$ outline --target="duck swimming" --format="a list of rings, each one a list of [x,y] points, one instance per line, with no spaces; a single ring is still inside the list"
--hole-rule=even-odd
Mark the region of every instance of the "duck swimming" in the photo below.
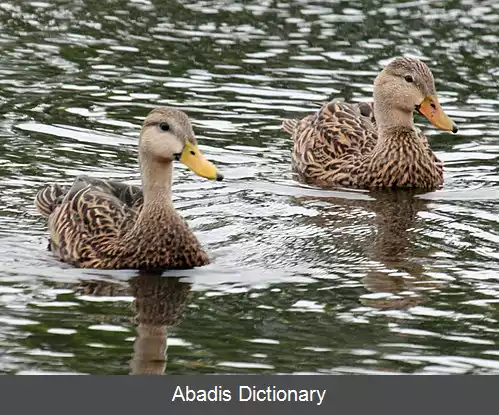
[[[152,110],[144,121],[139,140],[139,157],[141,170],[142,186],[134,186],[119,182],[81,176],[76,179],[72,186],[48,185],[37,194],[35,204],[39,212],[48,219],[50,238],[49,249],[61,260],[79,267],[111,269],[125,268],[155,270],[159,269],[190,268],[206,265],[210,261],[199,242],[186,223],[173,206],[171,196],[173,161],[178,160],[198,175],[210,179],[223,180],[222,176],[211,162],[205,159],[199,149],[188,116],[180,110],[162,107]]]
[[[294,143],[292,154],[293,168],[301,181],[323,187],[346,187],[370,189],[377,188],[409,187],[431,190],[443,185],[443,164],[431,150],[426,136],[414,125],[413,116],[414,111],[420,113],[439,129],[456,133],[458,129],[454,122],[445,114],[438,101],[433,75],[425,63],[417,59],[402,57],[395,59],[384,68],[374,81],[373,102],[357,104],[333,101],[323,105],[319,111],[300,120],[292,119],[285,120],[282,126],[284,131],[292,136]]]

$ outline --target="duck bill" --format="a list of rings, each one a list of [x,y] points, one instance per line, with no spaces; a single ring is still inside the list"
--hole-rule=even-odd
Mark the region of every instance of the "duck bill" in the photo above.
[[[458,129],[456,125],[447,115],[443,110],[439,102],[437,97],[434,95],[430,95],[425,98],[422,101],[417,107],[417,111],[428,119],[433,125],[442,130],[449,131],[456,133]]]
[[[189,167],[193,172],[199,176],[209,179],[217,180],[219,181],[223,179],[223,176],[218,170],[211,162],[206,159],[199,149],[197,145],[187,140],[179,159],[179,161]]]

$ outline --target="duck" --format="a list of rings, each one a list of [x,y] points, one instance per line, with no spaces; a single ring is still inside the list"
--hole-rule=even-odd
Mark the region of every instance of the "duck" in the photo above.
[[[41,189],[35,197],[35,205],[40,214],[47,219],[49,237],[49,249],[60,260],[80,268],[158,270],[173,269],[189,269],[209,264],[209,257],[185,221],[172,205],[172,177],[174,161],[178,160],[199,176],[219,181],[223,179],[223,175],[200,151],[188,115],[175,108],[161,107],[152,110],[144,120],[139,138],[139,160],[142,186],[132,185],[122,182],[83,176],[78,176],[70,187],[52,183]]]
[[[430,148],[427,138],[419,128],[414,125],[414,111],[424,116],[436,127],[442,130],[457,133],[458,128],[443,110],[437,96],[433,74],[425,62],[411,57],[397,57],[386,66],[374,80],[373,100],[369,102],[355,103],[333,100],[322,105],[318,111],[301,119],[285,119],[282,123],[282,129],[293,138],[292,165],[299,181],[323,188],[353,188],[364,189],[407,188],[433,190],[443,186],[443,163]]]

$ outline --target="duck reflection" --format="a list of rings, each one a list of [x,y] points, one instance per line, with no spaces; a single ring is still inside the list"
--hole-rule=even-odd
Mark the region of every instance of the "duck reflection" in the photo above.
[[[133,296],[134,300],[132,304],[135,313],[134,320],[136,331],[133,356],[130,363],[132,375],[161,375],[165,373],[167,362],[167,348],[168,330],[179,323],[189,299],[192,285],[176,277],[163,277],[159,274],[141,273],[126,282],[95,281],[81,281],[78,289],[87,295],[102,296]]]
[[[418,213],[426,210],[428,201],[418,196],[418,191],[398,190],[384,190],[369,193],[369,199],[328,198],[320,200],[328,203],[327,207],[321,208],[322,213],[336,209],[340,206],[347,206],[350,212],[357,208],[357,213],[352,213],[356,218],[341,219],[341,224],[348,227],[348,219],[366,222],[365,225],[373,230],[367,238],[354,234],[356,242],[360,241],[362,251],[374,264],[363,264],[362,268],[367,271],[362,279],[364,285],[369,292],[381,294],[379,296],[373,295],[361,296],[360,301],[365,305],[384,309],[393,308],[408,308],[427,300],[422,294],[425,289],[436,288],[439,284],[427,278],[424,274],[425,268],[422,260],[427,254],[424,247],[417,240],[419,221]],[[331,226],[331,223],[322,222],[325,215],[321,214],[312,218],[317,226]],[[364,212],[374,212],[374,217]],[[357,214],[360,207],[362,214]],[[337,240],[332,242],[338,244]]]
[[[375,230],[374,238],[370,246],[366,247],[366,252],[369,258],[383,265],[383,270],[369,270],[363,279],[364,286],[372,293],[381,293],[392,294],[382,298],[370,297],[360,298],[363,304],[379,308],[409,308],[427,300],[422,294],[422,289],[432,282],[424,277],[424,266],[418,259],[416,236],[418,232],[418,213],[426,210],[428,201],[418,197],[416,191],[393,190],[372,193],[373,200],[368,206],[375,214],[373,223]]]

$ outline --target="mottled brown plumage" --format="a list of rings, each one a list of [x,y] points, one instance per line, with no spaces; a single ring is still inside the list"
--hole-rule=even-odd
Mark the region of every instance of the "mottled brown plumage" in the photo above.
[[[325,104],[319,111],[300,120],[284,120],[283,130],[293,137],[294,143],[292,156],[293,166],[300,180],[322,187],[385,188],[394,187],[406,187],[426,189],[435,189],[443,184],[443,164],[431,150],[427,139],[420,129],[414,126],[413,119],[414,109],[424,115],[439,129],[457,131],[455,125],[445,114],[438,103],[433,77],[427,65],[417,59],[397,58],[384,68],[374,82],[374,103],[353,104],[333,101]]]
[[[121,268],[144,269],[148,270],[197,267],[209,263],[208,257],[195,236],[173,206],[171,199],[171,187],[173,160],[178,159],[189,167],[197,174],[207,178],[222,180],[221,176],[213,165],[204,158],[199,150],[187,115],[177,109],[159,108],[151,112],[144,122],[139,141],[139,154],[142,176],[142,187],[79,176],[71,186],[50,185],[40,191],[36,198],[36,205],[41,214],[48,218],[51,251],[62,260],[79,267],[116,269]]]

